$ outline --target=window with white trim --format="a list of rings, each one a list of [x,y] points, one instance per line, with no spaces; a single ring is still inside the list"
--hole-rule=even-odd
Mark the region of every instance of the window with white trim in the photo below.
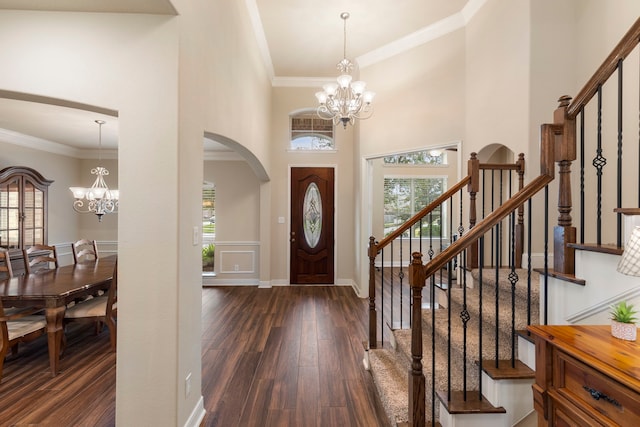
[[[315,111],[307,111],[294,114],[290,116],[290,150],[303,150],[312,151],[335,150],[333,134],[334,126],[332,120],[325,120],[319,117]]]
[[[385,176],[384,181],[384,236],[388,235],[395,230],[414,215],[442,194],[445,190],[447,181],[446,177],[407,177]],[[445,237],[447,232],[446,227],[446,207],[440,206],[422,221],[422,236]],[[420,222],[411,228],[411,237],[420,237]],[[409,237],[409,231],[404,235]]]
[[[403,166],[414,165],[447,165],[447,159],[446,152],[441,149],[433,149],[431,150],[422,150],[409,153],[397,154],[389,156],[385,156],[383,160],[385,165],[399,165]]]

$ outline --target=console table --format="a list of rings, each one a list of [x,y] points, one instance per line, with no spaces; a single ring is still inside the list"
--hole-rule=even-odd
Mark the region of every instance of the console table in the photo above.
[[[535,340],[536,350],[536,381],[533,387],[534,408],[538,413],[538,426],[640,426],[640,345],[636,342],[623,341],[610,336],[610,325],[577,325],[545,326],[534,325],[527,327]]]

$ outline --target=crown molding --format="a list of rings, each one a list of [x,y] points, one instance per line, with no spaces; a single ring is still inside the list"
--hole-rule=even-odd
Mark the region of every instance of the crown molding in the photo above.
[[[459,12],[432,24],[422,29],[355,58],[355,61],[361,69],[375,64],[444,36],[465,27],[488,0],[469,0],[463,9]],[[285,77],[273,76],[272,80],[272,87],[317,87],[334,80],[330,78],[314,77]],[[255,27],[256,37],[262,38],[266,51],[263,55],[268,57],[268,66],[273,74],[273,67],[266,42],[266,38],[260,22],[260,35]],[[252,3],[259,22],[259,16],[255,0],[246,0],[247,4]]]
[[[245,0],[245,5],[246,5],[251,23],[262,59],[265,66],[268,78],[272,81],[275,77],[275,73],[269,49],[256,0]]]
[[[103,149],[101,153],[93,149],[80,149],[48,140],[23,134],[5,129],[0,128],[0,141],[6,143],[22,147],[78,159],[118,159],[118,154],[117,150],[107,150]]]
[[[336,78],[328,77],[274,77],[272,80],[272,87],[312,87],[316,88],[323,85],[327,83],[334,82]]]

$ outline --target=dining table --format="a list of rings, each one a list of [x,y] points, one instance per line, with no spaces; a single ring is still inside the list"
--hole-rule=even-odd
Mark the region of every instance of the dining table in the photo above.
[[[110,255],[93,260],[86,260],[75,264],[67,265],[1,280],[0,285],[0,300],[4,307],[28,307],[43,308],[46,319],[46,327],[51,376],[55,376],[59,370],[59,362],[64,336],[64,316],[67,305],[108,289],[112,280],[117,259],[117,255]]]

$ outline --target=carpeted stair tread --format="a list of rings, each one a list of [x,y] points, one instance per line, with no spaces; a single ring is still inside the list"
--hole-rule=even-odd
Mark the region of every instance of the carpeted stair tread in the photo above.
[[[511,295],[509,295],[507,301],[498,299],[498,318],[496,319],[496,312],[495,298],[489,298],[483,294],[482,301],[482,317],[483,327],[494,328],[497,320],[500,326],[506,328],[510,328],[512,324]],[[459,319],[463,306],[466,297],[466,307],[472,319],[479,319],[480,301],[479,288],[467,288],[465,297],[464,289],[459,288],[452,288],[450,292],[450,301],[452,309],[452,315]],[[529,322],[528,318],[526,298],[522,299],[516,298],[515,313],[515,330],[525,329]],[[530,315],[532,324],[537,324],[539,315],[539,307],[536,301],[532,299]]]
[[[395,354],[396,350],[380,349],[369,349],[369,356],[370,370],[372,374],[382,403],[391,425],[402,422],[408,422],[408,368],[402,363],[402,359]]]
[[[482,271],[483,297],[488,296],[494,297],[496,286],[496,272],[495,268],[484,268]],[[507,296],[510,300],[512,285],[509,276],[513,272],[509,269],[502,268],[498,270],[498,287],[500,296]],[[516,290],[516,297],[526,301],[528,290],[527,276],[529,272],[525,269],[514,269],[517,278],[515,290]],[[531,271],[531,297],[533,302],[537,303],[539,300],[539,273]],[[480,273],[479,269],[474,269],[471,273],[475,286],[478,287]]]
[[[464,338],[464,325],[460,317],[460,311],[454,311],[452,306],[451,320],[451,331],[452,351],[456,354],[462,357],[462,353]],[[467,324],[467,356],[474,360],[478,360],[479,332],[479,318],[476,316],[470,319]],[[435,310],[436,314],[435,335],[437,347],[446,347],[448,340],[448,314],[446,309]],[[491,358],[495,357],[494,343],[496,339],[496,332],[495,327],[483,318],[482,341],[483,339],[483,358]],[[510,328],[507,328],[507,324],[503,324],[498,330],[498,342],[500,347],[499,358],[509,358],[511,353],[511,341]],[[422,310],[423,322],[423,334],[429,337],[427,343],[425,343],[425,350],[431,351],[430,339],[432,327],[432,315],[431,310]]]
[[[478,386],[478,367],[474,360],[478,358],[468,353],[465,361],[461,350],[461,346],[452,346],[451,351],[451,360],[452,372],[457,373],[452,376],[452,388],[463,388],[463,378],[459,373],[463,372],[466,362],[467,380],[467,387],[475,390]],[[446,361],[448,357],[448,349],[446,345],[446,340],[440,339],[436,343],[436,380],[435,378],[436,391],[447,387],[447,379]],[[407,367],[410,366],[411,354],[411,330],[402,330],[394,332],[398,350],[398,356],[402,356]],[[423,336],[423,372],[425,373],[427,384],[427,400],[430,405],[431,398],[430,394],[432,379],[431,339]]]

